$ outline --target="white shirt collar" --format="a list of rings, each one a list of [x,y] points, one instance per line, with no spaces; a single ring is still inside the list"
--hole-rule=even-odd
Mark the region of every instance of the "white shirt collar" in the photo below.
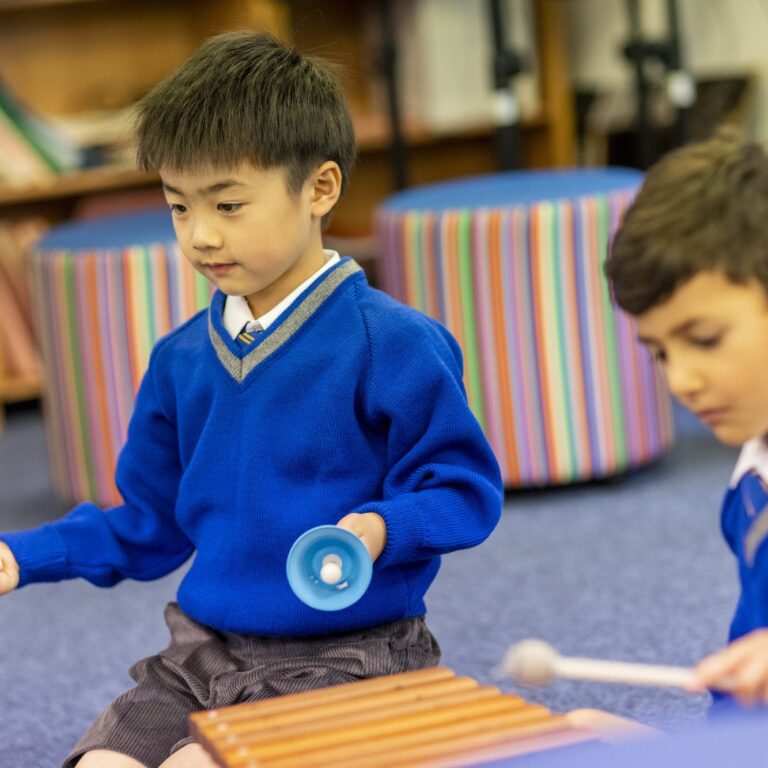
[[[746,473],[753,470],[759,475],[764,482],[768,485],[768,444],[765,438],[761,436],[752,439],[745,443],[742,448],[730,480],[729,487],[734,488]]]
[[[321,275],[341,260],[337,251],[324,250],[326,261],[324,265],[271,309],[258,318],[254,317],[244,296],[226,296],[222,320],[227,331],[233,339],[240,333],[246,323],[257,325],[260,330],[266,330],[271,323],[312,283]]]

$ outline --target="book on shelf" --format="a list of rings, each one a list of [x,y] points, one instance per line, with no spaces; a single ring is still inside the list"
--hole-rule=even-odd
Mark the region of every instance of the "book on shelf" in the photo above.
[[[50,167],[30,145],[24,135],[10,119],[5,112],[0,109],[0,181],[15,185],[25,185],[48,179],[56,175]]]
[[[39,114],[22,102],[7,83],[0,78],[0,181],[15,185],[26,185],[44,181],[61,174],[83,167],[86,158],[84,150],[51,120]]]

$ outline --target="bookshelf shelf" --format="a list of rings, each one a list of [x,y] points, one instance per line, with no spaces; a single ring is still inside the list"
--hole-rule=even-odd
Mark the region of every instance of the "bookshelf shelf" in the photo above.
[[[61,176],[51,181],[32,186],[17,187],[10,185],[0,185],[0,208],[27,204],[31,205],[48,201],[84,196],[118,190],[124,190],[156,185],[159,180],[156,174],[151,174],[128,168],[101,167]]]
[[[160,177],[155,173],[148,173],[126,166],[101,166],[59,176],[35,185],[18,186],[0,183],[0,217],[4,208],[26,204],[33,206],[37,203],[88,196],[106,192],[119,191],[158,186]],[[458,130],[437,132],[418,126],[408,126],[405,130],[405,136],[408,146],[416,148],[488,137],[493,133],[493,127],[489,125],[476,125]],[[384,120],[377,116],[370,116],[363,119],[358,127],[358,148],[361,155],[388,150],[389,145],[388,130]],[[542,128],[545,124],[542,116],[525,122],[524,129],[533,130]]]

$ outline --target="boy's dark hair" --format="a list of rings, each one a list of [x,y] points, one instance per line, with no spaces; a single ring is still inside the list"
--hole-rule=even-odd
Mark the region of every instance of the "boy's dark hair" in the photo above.
[[[617,304],[633,316],[642,313],[667,299],[678,287],[702,271],[720,271],[737,284],[758,279],[768,292],[768,155],[760,144],[742,139],[735,129],[721,129],[713,138],[671,152],[651,168],[613,240],[605,268]]]
[[[181,67],[151,90],[140,102],[137,115],[137,159],[139,167],[145,170],[170,169],[184,171],[207,165],[231,169],[246,161],[261,169],[285,167],[289,190],[296,195],[315,167],[328,160],[336,161],[341,169],[343,190],[354,164],[356,151],[352,124],[341,89],[328,64],[300,54],[294,49],[266,33],[230,32],[209,39]]]

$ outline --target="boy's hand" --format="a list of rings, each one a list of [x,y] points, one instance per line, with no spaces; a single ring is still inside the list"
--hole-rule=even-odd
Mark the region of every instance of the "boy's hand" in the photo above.
[[[722,650],[702,660],[694,670],[696,678],[696,690],[711,688],[733,694],[741,704],[748,707],[768,703],[768,630],[761,629],[752,632],[738,639]]]
[[[0,541],[0,595],[6,594],[16,588],[19,582],[19,568],[15,558],[11,550],[4,542]]]
[[[340,520],[337,525],[357,535],[363,542],[369,551],[372,561],[376,560],[383,550],[386,543],[387,535],[386,525],[383,518],[379,514],[371,512],[369,513],[350,513]]]

